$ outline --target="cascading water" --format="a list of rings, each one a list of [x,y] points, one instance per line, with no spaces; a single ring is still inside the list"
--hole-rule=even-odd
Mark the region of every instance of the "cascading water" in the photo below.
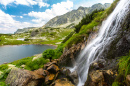
[[[120,24],[123,20],[127,14],[130,10],[130,0],[120,0],[118,4],[115,9],[107,19],[102,25],[99,32],[97,37],[90,43],[85,48],[80,54],[76,62],[76,66],[75,64],[74,68],[70,69],[72,71],[70,72],[76,71],[78,72],[79,78],[79,82],[78,86],[80,86],[84,85],[84,84],[87,79],[88,72],[90,64],[95,60],[98,59],[101,54],[102,54],[105,47],[105,45],[109,44],[113,40],[114,40],[115,37],[116,39],[116,35],[120,29],[121,25]]]

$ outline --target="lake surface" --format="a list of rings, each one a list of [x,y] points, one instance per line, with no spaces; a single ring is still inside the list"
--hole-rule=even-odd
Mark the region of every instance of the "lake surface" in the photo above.
[[[41,53],[47,49],[54,49],[55,47],[54,46],[44,45],[15,45],[11,46],[0,46],[0,64],[2,64],[6,62],[12,62],[16,60],[22,59],[23,58],[32,56],[36,54],[40,54]]]

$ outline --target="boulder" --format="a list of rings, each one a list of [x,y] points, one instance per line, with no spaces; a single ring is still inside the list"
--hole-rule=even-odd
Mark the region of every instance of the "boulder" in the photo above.
[[[43,76],[46,76],[50,74],[47,70],[43,70]]]
[[[127,75],[126,78],[126,82],[127,86],[130,86],[130,75]]]
[[[44,65],[44,69],[46,69],[52,65],[54,64],[57,65],[57,61],[53,60],[55,61],[49,62],[48,63]]]
[[[49,84],[54,80],[55,76],[54,74],[50,74],[46,76],[45,79],[45,83],[48,84]]]
[[[59,67],[53,64],[52,66],[51,64],[51,66],[47,68],[47,71],[51,73],[56,73],[60,70]]]
[[[39,75],[43,75],[44,71],[41,67],[40,69],[34,71],[34,73],[35,73]]]
[[[69,74],[70,80],[73,84],[77,85],[79,81],[78,77],[78,73],[75,71]]]
[[[9,74],[8,73],[8,77],[7,77],[5,82],[7,83],[5,84],[10,84],[10,86],[40,86],[42,82],[44,79],[44,77],[32,71],[30,71],[22,69],[17,68],[13,68]]]
[[[117,76],[117,72],[110,70],[92,70],[94,71],[89,71],[89,74],[87,80],[85,84],[85,86],[111,86],[114,81],[116,76]]]
[[[66,78],[61,78],[63,79],[59,79],[52,83],[51,86],[76,86],[74,85]]]

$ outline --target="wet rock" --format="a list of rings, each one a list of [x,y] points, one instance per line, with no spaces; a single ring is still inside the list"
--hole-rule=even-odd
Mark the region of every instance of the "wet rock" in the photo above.
[[[74,66],[75,62],[75,60],[76,60],[78,55],[81,50],[82,49],[83,49],[82,45],[85,43],[80,43],[76,45],[72,45],[74,46],[69,49],[66,49],[66,52],[63,53],[59,60],[59,64],[57,65],[62,66]],[[85,47],[85,46],[84,45],[84,47]]]
[[[76,86],[74,85],[66,78],[61,78],[63,79],[59,79],[55,81],[55,82],[50,85],[52,86]]]
[[[46,76],[50,74],[47,70],[43,70],[43,76]]]
[[[54,74],[50,74],[46,76],[45,79],[45,83],[48,84],[49,84],[54,80],[55,76]]]
[[[47,71],[51,73],[56,73],[60,70],[59,67],[53,64],[52,66],[51,64],[51,66],[47,68]]]
[[[44,70],[41,68],[39,69],[34,71],[34,73],[38,74],[39,75],[43,75]]]
[[[126,78],[126,82],[127,86],[130,86],[130,75],[127,75]]]
[[[44,65],[44,69],[46,69],[52,65],[54,64],[57,65],[58,61],[54,60],[56,61],[48,62],[48,63]]]
[[[78,79],[78,73],[75,71],[69,74],[69,75],[71,79],[69,80],[76,85],[77,85],[79,80]]]
[[[117,72],[115,72],[111,70],[94,70],[90,72],[89,73],[88,78],[85,84],[85,86],[111,86],[114,81],[116,76],[117,76]]]
[[[22,69],[17,68],[13,68],[9,74],[8,73],[8,77],[7,77],[5,82],[7,83],[5,84],[10,84],[10,86],[40,86],[42,82],[44,79],[44,77],[35,73],[35,72],[30,71]]]

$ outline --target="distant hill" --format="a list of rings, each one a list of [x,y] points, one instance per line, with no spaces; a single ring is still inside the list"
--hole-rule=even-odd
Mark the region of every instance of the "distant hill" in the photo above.
[[[46,23],[43,27],[61,27],[65,28],[66,27],[70,27],[70,28],[74,26],[76,24],[78,24],[85,15],[92,12],[93,11],[97,9],[97,10],[101,9],[105,9],[109,7],[110,7],[111,4],[109,3],[104,3],[106,4],[97,3],[99,4],[95,4],[90,7],[84,7],[80,6],[77,10],[73,10],[63,15],[59,16],[57,16]]]
[[[16,34],[23,33],[27,32],[31,29],[37,28],[35,27],[26,27],[28,28],[19,29],[15,32],[13,33]]]

